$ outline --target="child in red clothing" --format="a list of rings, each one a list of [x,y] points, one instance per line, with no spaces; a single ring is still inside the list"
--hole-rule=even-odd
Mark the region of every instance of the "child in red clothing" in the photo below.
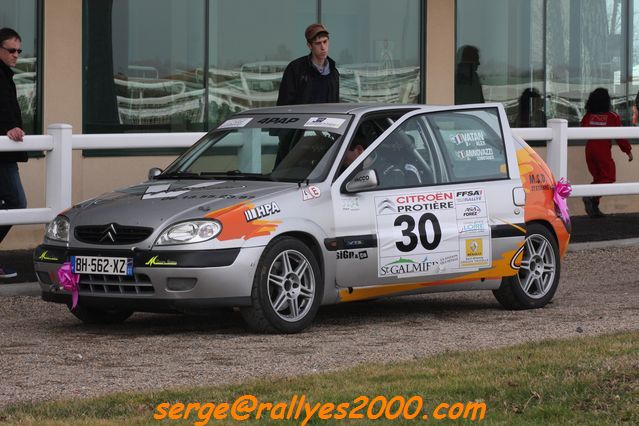
[[[585,147],[586,160],[589,171],[593,177],[592,184],[611,183],[616,182],[616,168],[611,152],[611,140],[588,140]],[[616,113],[612,112],[611,99],[606,88],[597,88],[590,94],[585,106],[587,112],[581,121],[581,127],[621,126],[621,119]],[[583,200],[587,214],[591,217],[603,217],[604,215],[599,208],[600,197],[584,197]],[[627,139],[617,139],[616,141],[621,150],[628,155],[629,161],[633,161],[632,148]]]

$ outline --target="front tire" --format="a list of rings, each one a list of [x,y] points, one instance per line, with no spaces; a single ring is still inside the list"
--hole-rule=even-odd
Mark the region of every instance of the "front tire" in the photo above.
[[[297,333],[310,326],[319,308],[323,292],[323,279],[315,255],[306,245],[296,238],[288,237],[282,237],[269,244],[261,258],[254,279],[251,297],[251,306],[241,309],[242,316],[252,329],[259,332],[276,333]]]
[[[88,307],[78,304],[74,310],[69,309],[72,314],[86,324],[114,324],[123,322],[131,316],[133,312],[128,310],[112,309],[103,309],[92,307]]]
[[[528,224],[523,256],[519,273],[515,276],[503,278],[499,289],[492,291],[496,298],[506,309],[519,310],[540,308],[548,304],[553,297],[557,289],[560,276],[560,260],[557,240],[553,234],[544,226],[538,223]]]

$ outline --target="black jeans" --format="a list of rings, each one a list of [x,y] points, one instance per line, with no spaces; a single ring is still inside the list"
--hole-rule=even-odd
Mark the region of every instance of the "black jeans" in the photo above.
[[[18,165],[15,163],[0,163],[0,209],[17,209],[26,208],[27,205],[25,193],[20,180]],[[0,227],[0,241],[1,243],[9,231],[12,225],[4,225]]]

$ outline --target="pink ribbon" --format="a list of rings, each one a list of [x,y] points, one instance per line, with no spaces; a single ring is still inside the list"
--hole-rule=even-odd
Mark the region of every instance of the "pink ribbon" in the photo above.
[[[562,178],[556,182],[553,199],[555,203],[559,209],[562,220],[566,223],[569,223],[570,221],[569,213],[566,199],[571,195],[572,189],[571,185],[566,178]]]
[[[73,273],[70,262],[64,262],[57,272],[59,283],[64,290],[71,292],[72,298],[72,305],[71,310],[75,309],[78,303],[79,291],[78,283],[80,278],[80,275]]]

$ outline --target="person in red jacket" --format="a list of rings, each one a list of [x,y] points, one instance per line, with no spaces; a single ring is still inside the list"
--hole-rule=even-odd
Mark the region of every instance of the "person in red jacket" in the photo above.
[[[589,171],[593,177],[592,184],[612,183],[616,182],[616,168],[611,151],[612,145],[610,139],[604,140],[588,140],[585,149],[586,160]],[[597,88],[590,94],[585,106],[587,112],[581,121],[581,127],[588,127],[621,126],[621,120],[618,114],[612,111],[611,99],[606,88]],[[584,197],[583,200],[587,214],[591,217],[605,217],[599,208],[600,197]],[[632,148],[627,139],[616,139],[617,144],[628,157],[628,161],[633,161]]]

